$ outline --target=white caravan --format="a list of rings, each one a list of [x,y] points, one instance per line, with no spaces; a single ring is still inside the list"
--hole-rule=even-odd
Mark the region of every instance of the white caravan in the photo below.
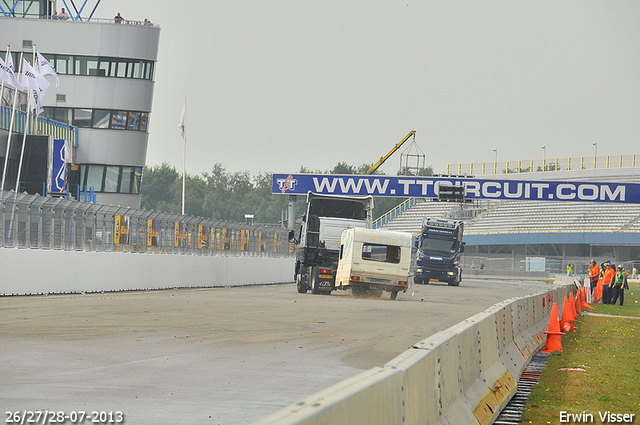
[[[411,233],[360,228],[349,228],[342,231],[338,265],[336,276],[336,289],[344,289],[351,288],[353,294],[357,296],[368,295],[381,295],[383,291],[390,291],[390,299],[395,299],[399,291],[405,292],[408,288],[409,275],[412,251],[412,237]]]

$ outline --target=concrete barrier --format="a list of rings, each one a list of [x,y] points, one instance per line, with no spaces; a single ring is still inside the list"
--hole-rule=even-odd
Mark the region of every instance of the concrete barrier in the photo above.
[[[302,423],[312,425],[341,424],[351,424],[355,425],[376,423],[392,425],[400,425],[405,423],[406,401],[405,395],[407,387],[404,374],[396,369],[385,367],[376,367],[307,398],[260,421],[263,424],[275,424],[282,425]]]
[[[532,357],[544,343],[542,331],[547,329],[552,302],[562,298],[573,289],[571,285],[557,286],[531,296],[504,301],[446,330],[421,341],[383,366],[368,371],[334,386],[255,423],[259,425],[284,424],[411,424],[454,425],[469,424],[480,425],[491,424],[516,391],[517,380]]]
[[[291,282],[293,278],[294,258],[202,256],[162,254],[152,254],[70,251],[30,249],[0,248],[0,262],[3,266],[0,282],[0,295],[19,295],[53,293],[93,292],[131,290],[162,289],[176,287],[209,287]]]

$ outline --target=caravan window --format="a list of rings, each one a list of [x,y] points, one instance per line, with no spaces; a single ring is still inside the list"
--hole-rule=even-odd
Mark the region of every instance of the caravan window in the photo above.
[[[396,264],[400,262],[400,247],[389,245],[381,245],[377,244],[365,243],[362,250],[362,258],[365,260],[377,261],[382,262],[392,263]]]

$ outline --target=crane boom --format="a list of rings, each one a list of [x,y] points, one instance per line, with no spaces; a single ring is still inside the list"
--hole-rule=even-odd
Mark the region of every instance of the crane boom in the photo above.
[[[416,132],[417,131],[413,130],[408,133],[406,137],[405,137],[390,150],[385,156],[381,157],[379,161],[370,168],[365,174],[369,175],[375,172],[384,162],[404,144],[411,136],[415,136]]]

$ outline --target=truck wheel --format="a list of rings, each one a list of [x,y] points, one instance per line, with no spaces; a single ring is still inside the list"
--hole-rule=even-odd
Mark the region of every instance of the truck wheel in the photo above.
[[[297,274],[296,277],[296,281],[297,291],[300,293],[307,293],[308,289],[305,281],[304,283],[300,274]]]
[[[390,299],[393,300],[395,300],[397,297],[398,291],[394,290],[395,291],[391,291],[390,295]]]
[[[459,282],[461,281],[458,280],[453,280],[448,282],[449,286],[459,286]]]
[[[311,275],[311,290],[312,294],[321,294],[321,291],[318,290],[317,285],[317,275],[315,272],[314,268],[312,268],[310,269]]]

